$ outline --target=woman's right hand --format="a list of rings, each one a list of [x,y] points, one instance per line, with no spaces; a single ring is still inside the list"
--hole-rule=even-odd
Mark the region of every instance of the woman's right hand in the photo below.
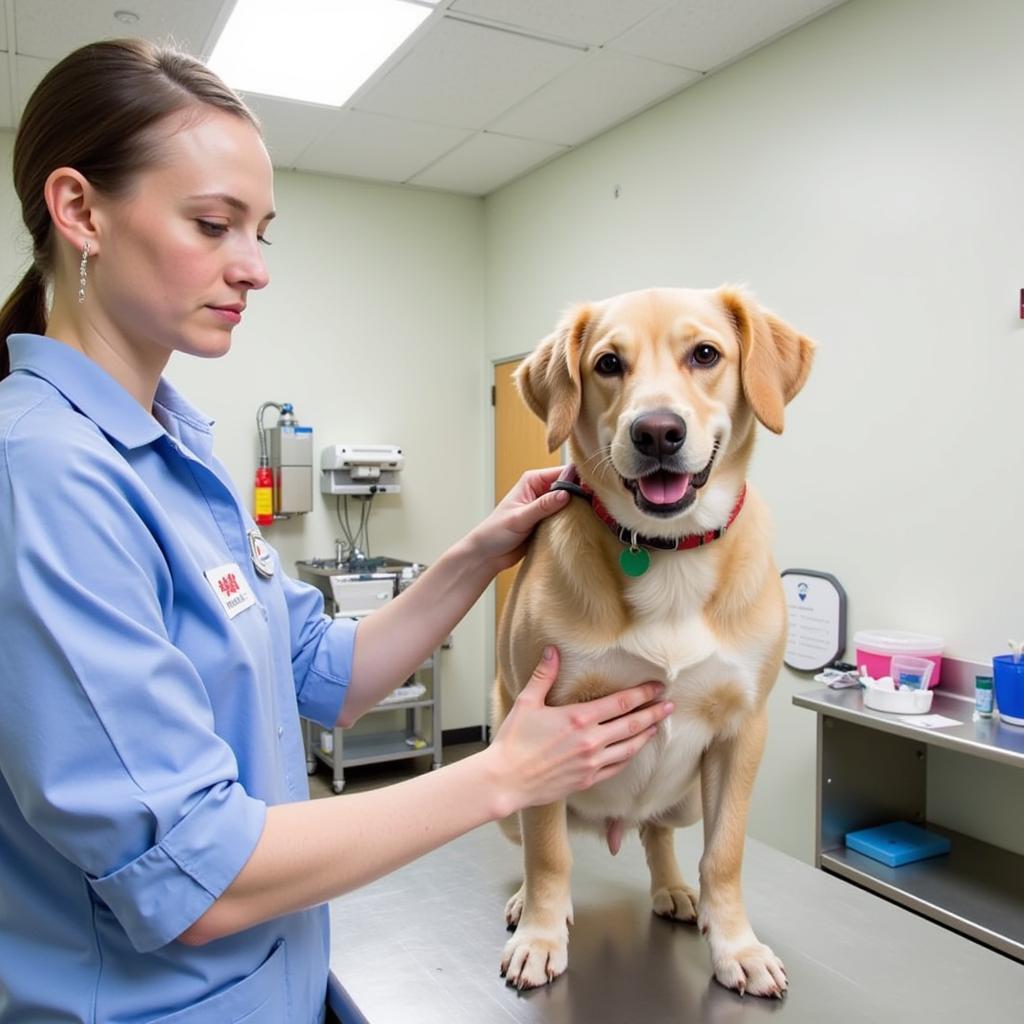
[[[562,706],[549,706],[544,702],[558,674],[559,654],[550,646],[485,752],[491,756],[503,798],[499,813],[502,817],[524,807],[555,802],[617,774],[656,733],[658,723],[671,713],[673,704],[656,700],[665,692],[661,683],[649,682],[586,702]]]

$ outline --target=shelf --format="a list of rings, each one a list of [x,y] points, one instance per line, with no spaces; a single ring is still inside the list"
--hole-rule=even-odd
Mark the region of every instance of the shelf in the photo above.
[[[434,703],[433,698],[425,698],[399,702],[393,702],[385,704],[379,704],[369,709],[366,713],[383,712],[416,708],[421,707],[432,707]]]
[[[844,846],[821,852],[820,862],[823,869],[851,881],[1019,960],[1024,962],[1024,857],[939,826],[923,823],[929,829],[949,837],[952,845],[949,854],[891,868]]]
[[[402,730],[360,735],[346,733],[344,740],[342,764],[346,767],[378,762],[398,760],[425,756],[434,752],[434,746],[428,745],[415,750],[406,744],[407,733]]]
[[[929,749],[940,748],[1019,770],[1024,768],[1024,729],[1002,723],[998,718],[974,720],[973,677],[985,671],[985,664],[944,658],[941,689],[936,689],[930,714],[952,719],[955,724],[933,729],[919,723],[929,716],[893,715],[864,708],[862,690],[826,688],[795,695],[792,703],[817,713],[816,863],[819,867],[1024,963],[1024,856],[925,820],[928,813]],[[845,847],[844,836],[853,830],[902,819],[951,838],[950,853],[893,868]]]
[[[915,724],[916,715],[896,715],[873,711],[864,707],[862,691],[858,688],[834,690],[827,688],[794,695],[792,703],[823,715],[841,719],[927,744],[952,750],[1015,767],[1024,767],[1024,728],[1003,724],[997,717],[973,721],[974,702],[936,689],[930,714],[955,719],[959,725],[934,729]]]

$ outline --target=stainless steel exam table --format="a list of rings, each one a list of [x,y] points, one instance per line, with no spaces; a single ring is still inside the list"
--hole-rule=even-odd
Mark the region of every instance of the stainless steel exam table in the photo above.
[[[572,836],[574,927],[570,929],[568,972],[547,987],[520,994],[507,986],[498,971],[505,931],[502,908],[521,880],[521,853],[492,826],[482,827],[391,876],[331,903],[331,1005],[344,1024],[647,1024],[694,1022],[733,1024],[775,1017],[778,1024],[898,1024],[948,1022],[987,1024],[1024,1021],[1024,965],[752,839],[747,840],[743,879],[747,910],[757,935],[783,958],[790,990],[783,1001],[742,997],[719,986],[712,978],[708,947],[696,928],[659,919],[651,913],[647,868],[636,832],[628,836],[618,857],[612,858],[602,842],[586,833]],[[702,828],[678,831],[676,844],[683,876],[695,884]]]

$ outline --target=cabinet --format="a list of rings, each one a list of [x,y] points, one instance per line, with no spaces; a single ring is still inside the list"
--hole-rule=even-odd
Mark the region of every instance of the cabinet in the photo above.
[[[930,714],[956,720],[956,725],[932,729],[914,723],[920,716],[883,714],[864,707],[861,689],[824,689],[795,695],[792,703],[817,713],[816,818],[815,860],[818,867],[872,891],[1004,953],[1024,963],[1024,856],[927,821],[928,751],[940,747],[1007,766],[1024,787],[1024,728],[1001,724],[997,718],[973,721],[973,675],[992,673],[989,666],[947,658],[943,660],[941,688],[936,690]],[[892,868],[845,847],[845,833],[895,820],[916,822],[951,838],[951,852],[946,855]]]

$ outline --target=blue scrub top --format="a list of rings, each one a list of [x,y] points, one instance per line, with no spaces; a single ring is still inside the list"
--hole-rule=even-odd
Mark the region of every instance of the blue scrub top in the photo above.
[[[267,806],[309,798],[298,714],[330,726],[338,717],[350,675],[356,623],[326,618],[320,591],[288,578],[270,549],[271,577],[257,573],[249,538],[255,527],[212,449],[211,423],[161,380],[152,415],[90,359],[60,342],[31,334],[8,339],[12,374],[0,383],[0,893],[0,1021],[201,1024],[320,1021],[329,977],[327,907],[284,916],[197,948],[175,941],[226,889],[252,853],[262,831]]]

